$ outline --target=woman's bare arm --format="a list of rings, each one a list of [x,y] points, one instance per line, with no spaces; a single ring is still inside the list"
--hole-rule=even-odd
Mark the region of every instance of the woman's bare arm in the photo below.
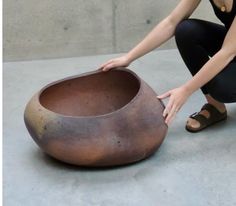
[[[176,27],[182,20],[188,18],[198,6],[201,0],[181,0],[180,2],[172,12],[153,29],[140,43],[129,52],[123,56],[118,58],[112,59],[103,64],[98,68],[104,70],[102,71],[107,71],[110,69],[121,66],[128,66],[131,62],[140,57],[144,55],[163,44],[164,43],[168,40],[174,35]]]
[[[131,62],[158,47],[164,43],[172,37],[173,37],[176,28],[179,23],[184,19],[188,18],[198,6],[201,0],[182,0],[173,11],[152,30],[137,46],[130,51],[127,55],[130,61]]]

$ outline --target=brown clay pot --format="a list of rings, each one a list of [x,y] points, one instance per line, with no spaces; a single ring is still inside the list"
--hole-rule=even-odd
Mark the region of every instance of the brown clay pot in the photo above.
[[[26,107],[24,117],[25,123],[29,132],[34,140],[45,153],[57,159],[67,163],[83,166],[111,166],[127,164],[141,160],[153,154],[159,147],[163,141],[167,131],[167,126],[164,121],[162,114],[164,107],[163,103],[157,99],[156,94],[150,87],[133,72],[125,68],[118,68],[107,72],[95,71],[76,76],[70,77],[50,84],[34,95]]]

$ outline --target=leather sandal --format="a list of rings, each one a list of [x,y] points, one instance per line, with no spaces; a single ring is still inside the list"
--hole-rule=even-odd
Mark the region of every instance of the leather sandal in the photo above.
[[[202,113],[201,115],[200,112],[197,112],[189,116],[191,118],[197,120],[200,124],[200,126],[196,128],[192,127],[188,125],[186,125],[185,129],[190,132],[195,133],[200,131],[214,124],[222,121],[227,119],[227,111],[226,111],[222,113],[218,110],[212,105],[208,103],[209,104],[205,104],[201,109],[201,111],[204,110],[208,111],[210,116],[208,117],[210,118],[205,117]]]

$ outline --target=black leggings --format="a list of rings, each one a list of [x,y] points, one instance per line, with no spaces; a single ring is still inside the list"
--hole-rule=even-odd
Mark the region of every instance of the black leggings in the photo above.
[[[190,71],[192,75],[195,75],[210,58],[220,50],[227,32],[226,28],[224,26],[217,24],[201,20],[193,19],[183,20],[177,27],[176,30],[175,35],[177,46],[184,61],[186,65]],[[210,81],[205,85],[201,89],[204,94],[209,94],[215,99],[221,102],[226,103],[236,102],[236,57],[225,68]]]

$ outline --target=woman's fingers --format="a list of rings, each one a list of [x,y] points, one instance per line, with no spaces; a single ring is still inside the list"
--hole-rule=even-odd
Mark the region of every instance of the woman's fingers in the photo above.
[[[163,117],[165,117],[165,123],[169,125],[173,120],[175,116],[178,111],[178,108],[174,99],[171,95],[171,91],[167,92],[159,96],[158,97],[158,98],[163,99],[168,98],[166,97],[170,97],[170,98],[167,105],[166,106],[163,113]]]
[[[110,63],[104,67],[103,68],[102,70],[105,71],[107,71],[111,69],[116,67],[117,65],[114,63]]]
[[[157,96],[157,98],[162,99],[164,99],[170,96],[171,94],[171,92],[169,91],[165,93]]]
[[[172,106],[172,102],[171,99],[170,99],[167,105],[164,110],[163,115],[165,118],[166,116],[169,112]],[[164,99],[170,97],[171,93],[171,91],[169,91],[165,93],[157,96],[158,99]]]
[[[112,60],[110,60],[107,62],[103,64],[98,68],[101,70],[102,70],[107,67],[107,66],[113,62],[113,58]]]
[[[167,105],[164,110],[163,115],[163,117],[167,117],[165,116],[169,115],[170,112],[172,108],[172,104],[173,104],[172,100],[170,99]]]
[[[176,115],[178,111],[177,107],[176,106],[172,106],[172,107],[165,120],[166,124],[168,124],[168,125],[172,122]]]
[[[122,66],[125,67],[129,65],[130,63],[127,57],[126,56],[122,56],[122,57],[112,59],[108,61],[104,64],[103,63],[100,67],[99,66],[100,70],[105,71],[107,71],[113,68],[122,67]]]
[[[180,87],[173,89],[166,93],[162,95],[158,96],[158,98],[163,99],[169,97],[169,100],[165,109],[164,110],[163,115],[165,118],[165,122],[168,124],[170,124],[176,115],[179,110],[180,110],[182,106],[186,101],[190,94],[183,86],[181,87]]]

